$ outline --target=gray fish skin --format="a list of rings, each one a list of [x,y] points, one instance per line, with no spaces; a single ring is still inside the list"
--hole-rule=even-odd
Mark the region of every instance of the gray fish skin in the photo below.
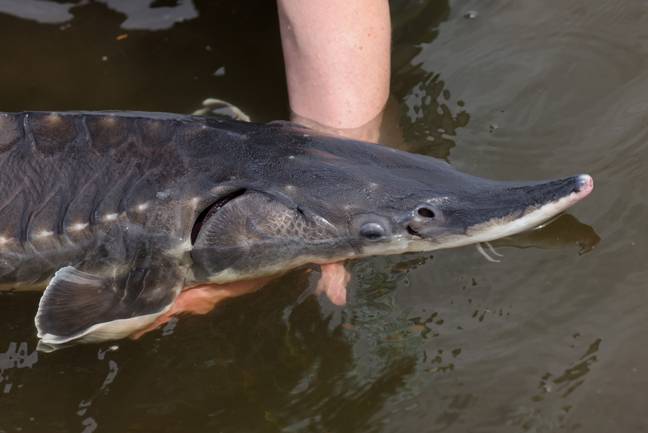
[[[54,271],[67,264],[77,264],[100,260],[126,264],[131,257],[130,244],[142,241],[155,244],[156,248],[171,248],[187,239],[192,219],[201,203],[193,197],[205,198],[205,183],[211,184],[201,172],[205,162],[200,163],[192,147],[176,144],[206,140],[208,135],[202,126],[189,118],[161,115],[128,115],[68,113],[19,113],[0,115],[0,195],[3,199],[0,209],[0,284],[36,285],[48,279]],[[112,251],[99,251],[110,240]]]
[[[87,330],[98,324],[154,316],[166,310],[182,287],[207,282],[221,283],[279,273],[309,262],[320,263],[372,255],[434,250],[492,240],[528,229],[554,216],[592,191],[592,179],[585,174],[547,182],[499,182],[467,175],[438,160],[378,145],[324,135],[288,122],[275,122],[265,125],[174,114],[129,112],[0,113],[0,278],[0,286],[31,288],[46,284],[57,270],[43,297],[36,320],[40,338],[52,344],[124,337],[125,332],[109,334]],[[102,296],[79,295],[87,292],[106,294]]]

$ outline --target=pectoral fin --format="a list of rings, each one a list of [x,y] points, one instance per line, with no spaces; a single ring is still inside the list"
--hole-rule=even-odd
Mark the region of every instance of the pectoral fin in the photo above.
[[[142,328],[146,328],[171,307],[184,282],[184,272],[178,266],[168,265],[151,269],[135,268],[119,273],[116,268],[93,272],[84,272],[70,266],[62,268],[55,274],[43,294],[35,320],[38,336],[44,344],[56,346],[76,342],[96,342],[123,338]]]

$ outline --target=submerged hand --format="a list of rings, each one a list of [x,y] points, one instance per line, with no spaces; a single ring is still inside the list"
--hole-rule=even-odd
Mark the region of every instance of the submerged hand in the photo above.
[[[316,294],[320,294],[324,293],[332,303],[338,306],[342,306],[346,304],[347,298],[347,284],[349,283],[351,276],[344,266],[344,262],[334,262],[336,263],[325,264],[321,265],[321,276],[317,284],[316,290]]]
[[[208,313],[214,309],[218,304],[227,299],[240,296],[254,292],[261,288],[270,282],[275,277],[264,277],[255,279],[239,281],[225,284],[210,284],[202,285],[186,288],[178,295],[170,309],[159,317],[149,326],[132,334],[131,338],[136,339],[160,327],[169,321],[172,317],[184,314],[203,315]]]
[[[173,317],[186,314],[199,315],[204,315],[210,312],[220,303],[228,299],[255,292],[265,286],[277,276],[240,281],[224,284],[207,284],[186,288],[178,295],[170,309],[160,316],[150,325],[132,334],[130,339],[138,339],[144,335],[164,325]],[[346,286],[350,280],[351,276],[344,266],[343,262],[321,264],[321,276],[316,288],[315,294],[325,294],[332,303],[338,306],[346,305],[347,295]]]

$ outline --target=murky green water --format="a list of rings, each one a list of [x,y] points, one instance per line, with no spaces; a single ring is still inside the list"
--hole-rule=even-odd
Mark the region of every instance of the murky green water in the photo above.
[[[648,169],[648,7],[644,2],[619,0],[404,1],[394,5],[394,115],[388,118],[408,148],[445,158],[464,171],[499,179],[555,177],[589,171],[597,183],[593,195],[546,229],[495,243],[503,262],[490,264],[471,247],[424,255],[370,259],[354,263],[349,306],[339,310],[311,295],[316,276],[297,270],[257,294],[237,299],[207,317],[191,317],[135,342],[73,348],[46,355],[37,353],[33,322],[38,293],[0,293],[0,432],[461,432],[648,431],[648,347],[644,333],[648,325],[648,251],[646,173]],[[31,0],[0,0],[0,27],[0,110],[47,109],[129,109],[192,112],[209,96],[230,100],[260,121],[287,117],[286,94],[273,1],[103,1],[42,3]]]

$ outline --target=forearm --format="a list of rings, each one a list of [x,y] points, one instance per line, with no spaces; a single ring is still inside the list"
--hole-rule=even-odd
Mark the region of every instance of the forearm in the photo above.
[[[281,32],[291,110],[299,117],[314,121],[332,129],[356,129],[375,119],[381,112],[389,95],[390,53],[391,33],[388,0],[278,0]]]

